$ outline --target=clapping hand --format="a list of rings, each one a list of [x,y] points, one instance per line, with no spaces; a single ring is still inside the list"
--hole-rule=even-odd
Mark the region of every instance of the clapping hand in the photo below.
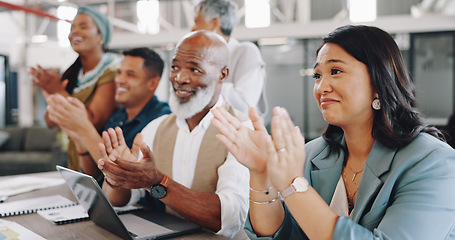
[[[98,162],[98,168],[104,173],[106,182],[114,188],[119,188],[134,189],[146,187],[156,184],[162,179],[163,174],[156,168],[152,153],[148,146],[142,142],[142,134],[140,133],[136,135],[132,148],[130,150],[125,142],[122,131],[118,126],[114,129],[108,129],[108,131],[103,132],[103,144],[100,143],[100,154],[101,158]],[[142,158],[138,160],[140,150],[144,154]]]
[[[85,105],[79,100],[77,98],[69,97],[65,97],[59,94],[53,94],[48,97],[48,106],[47,110],[49,115],[49,119],[58,125],[63,129],[74,131],[82,129],[89,124],[91,124]]]
[[[254,108],[250,108],[249,113],[250,118],[253,124],[253,130],[241,124],[239,120],[228,113],[225,109],[219,107],[211,110],[214,116],[212,123],[218,130],[220,133],[217,137],[228,149],[236,158],[240,163],[249,168],[251,173],[262,174],[266,172],[267,147],[266,143],[268,138],[270,138],[264,125],[261,119]]]
[[[282,190],[290,185],[292,181],[295,177],[302,176],[305,159],[305,140],[298,127],[294,125],[287,111],[283,108],[279,107],[275,107],[273,111],[274,116],[272,120],[272,132],[273,142],[267,142],[267,148],[268,156],[267,167],[270,181],[277,190]]]
[[[32,81],[40,87],[42,91],[45,98],[46,100],[48,95],[65,91],[65,88],[68,82],[68,80],[62,81],[60,76],[58,72],[54,69],[48,70],[45,69],[39,65],[38,64],[37,68],[30,67],[29,71],[32,76]]]
[[[275,107],[273,111],[274,115],[272,122],[272,136],[269,135],[255,109],[251,108],[249,112],[250,118],[253,124],[254,131],[241,124],[239,120],[234,117],[222,108],[211,109],[214,116],[212,123],[219,131],[220,133],[217,137],[228,149],[236,158],[236,159],[250,170],[250,174],[267,175],[265,179],[269,179],[274,187],[279,190],[286,188],[291,183],[294,178],[303,174],[303,167],[305,160],[305,142],[304,138],[301,134],[299,128],[294,125],[289,115],[285,109],[280,107]]]

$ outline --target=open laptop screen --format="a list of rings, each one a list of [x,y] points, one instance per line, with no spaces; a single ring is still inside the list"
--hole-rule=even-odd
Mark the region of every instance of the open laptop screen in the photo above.
[[[94,178],[90,176],[59,166],[56,167],[68,185],[79,202],[87,212],[90,217],[90,219],[100,226],[110,231],[123,239],[132,239],[127,230],[115,212]]]
[[[119,217],[104,194],[102,190],[94,178],[88,175],[59,166],[56,167],[80,203],[87,212],[93,222],[116,235],[124,239],[155,239],[179,235],[192,232],[199,231],[201,227],[193,223],[169,214],[164,213],[138,212],[133,216],[130,214],[122,215]]]

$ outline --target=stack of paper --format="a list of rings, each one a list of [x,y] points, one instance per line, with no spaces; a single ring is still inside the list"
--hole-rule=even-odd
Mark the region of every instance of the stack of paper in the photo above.
[[[22,193],[24,193],[39,189],[45,188],[58,185],[65,183],[64,179],[58,178],[48,178],[40,177],[24,176],[20,176],[0,181],[0,196],[10,196]]]

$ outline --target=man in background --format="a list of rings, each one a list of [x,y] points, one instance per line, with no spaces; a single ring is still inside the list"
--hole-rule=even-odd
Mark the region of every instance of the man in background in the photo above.
[[[162,115],[170,113],[170,109],[167,103],[159,101],[154,93],[158,85],[163,71],[164,65],[163,61],[157,53],[148,48],[135,48],[123,52],[124,57],[118,70],[115,80],[116,86],[115,99],[120,108],[112,114],[106,123],[104,129],[113,128],[118,126],[123,130],[127,146],[132,147],[134,136],[138,133],[152,120]],[[48,110],[50,118],[61,126],[63,131],[65,131],[76,144],[76,148],[80,159],[83,172],[98,178],[102,176],[97,166],[97,162],[100,157],[99,153],[98,144],[102,142],[101,137],[95,127],[90,122],[83,104],[75,98],[66,98],[57,94],[51,96],[48,101],[49,105]]]
[[[265,95],[265,83],[266,79],[265,64],[256,45],[250,42],[240,42],[230,36],[237,23],[237,6],[232,0],[202,0],[196,7],[196,16],[193,31],[202,29],[216,32],[224,38],[228,44],[230,55],[230,60],[228,65],[230,72],[228,79],[223,84],[222,91],[222,95],[226,101],[230,103],[235,108],[247,115],[249,107],[255,107],[261,117],[264,117],[267,110],[267,101]]]

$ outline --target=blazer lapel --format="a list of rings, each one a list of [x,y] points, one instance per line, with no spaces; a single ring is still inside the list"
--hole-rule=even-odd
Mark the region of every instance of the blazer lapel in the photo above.
[[[323,151],[316,157],[312,159],[313,167],[310,173],[310,182],[312,186],[320,195],[324,199],[327,204],[331,204],[330,203],[342,170],[343,164],[344,154],[345,153],[341,152],[339,158],[324,158],[328,152],[328,147]]]
[[[376,140],[364,166],[364,170],[357,194],[356,202],[353,210],[352,221],[358,222],[363,215],[366,208],[370,202],[374,200],[383,184],[380,178],[383,174],[389,171],[392,162],[396,152],[396,149],[392,151],[381,144]]]

